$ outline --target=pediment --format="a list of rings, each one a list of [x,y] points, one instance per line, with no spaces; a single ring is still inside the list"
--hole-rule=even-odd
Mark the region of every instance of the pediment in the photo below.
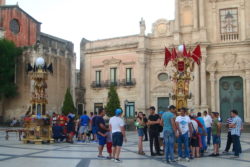
[[[165,19],[160,19],[156,21],[153,25],[152,30],[153,36],[157,37],[158,36],[167,36],[171,35],[172,30],[171,21],[169,21]]]
[[[113,56],[111,59],[105,59],[103,62],[104,65],[110,65],[115,64],[119,64],[123,61],[122,60],[114,58]]]

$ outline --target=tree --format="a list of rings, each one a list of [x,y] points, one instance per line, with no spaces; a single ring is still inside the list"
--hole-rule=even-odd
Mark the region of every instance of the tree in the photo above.
[[[115,111],[117,108],[121,108],[120,103],[120,101],[115,87],[113,86],[111,86],[108,94],[108,101],[107,105],[105,109],[107,114],[107,116],[111,117],[115,115]]]
[[[16,46],[13,42],[5,39],[0,39],[0,99],[8,98],[13,97],[17,94],[17,87],[14,81],[15,79],[15,68],[17,61],[18,55],[19,57],[22,53],[22,49],[17,47]]]
[[[70,92],[70,89],[68,88],[65,95],[62,109],[62,113],[66,115],[68,115],[70,112],[76,114],[76,108],[75,108],[72,96]]]

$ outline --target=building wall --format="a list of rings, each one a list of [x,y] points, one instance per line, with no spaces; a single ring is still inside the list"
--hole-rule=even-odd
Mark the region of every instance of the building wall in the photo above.
[[[108,88],[95,88],[91,87],[92,82],[95,81],[95,70],[100,69],[108,71],[111,66],[117,66],[119,70],[118,79],[122,78],[126,74],[120,69],[124,69],[123,62],[134,62],[133,66],[136,83],[133,87],[125,88],[118,86],[117,89],[123,109],[124,109],[124,99],[135,102],[135,111],[143,111],[151,105],[158,106],[157,99],[160,97],[169,97],[169,93],[172,93],[173,84],[170,77],[173,73],[171,63],[166,68],[163,66],[164,58],[164,47],[172,48],[174,46],[176,47],[181,44],[186,44],[187,48],[192,50],[198,44],[200,44],[202,53],[202,60],[200,65],[195,65],[193,74],[194,79],[190,84],[190,92],[193,94],[192,99],[188,100],[188,107],[192,108],[196,111],[202,111],[207,110],[220,112],[221,99],[220,98],[220,79],[229,76],[240,76],[243,80],[243,100],[244,120],[250,123],[250,85],[249,56],[250,52],[249,31],[249,13],[248,9],[250,2],[243,0],[215,0],[211,1],[203,0],[176,0],[175,20],[170,21],[163,19],[157,20],[152,26],[152,33],[145,35],[144,27],[140,22],[140,28],[141,32],[138,35],[93,41],[86,41],[81,44],[81,77],[84,77],[82,85],[86,90],[85,103],[87,111],[93,111],[95,103],[101,102],[106,105]],[[222,24],[220,14],[220,10],[229,8],[237,8],[238,12],[238,31],[223,33],[220,28]],[[160,81],[158,77],[160,73],[166,73],[169,77],[166,81]],[[115,62],[105,67],[105,61]],[[107,79],[108,74],[104,73],[104,80]],[[174,101],[170,99],[169,103],[174,105]]]
[[[34,64],[36,58],[43,57],[48,66],[52,62],[54,72],[48,76],[47,83],[48,87],[47,91],[48,97],[47,113],[58,112],[56,113],[61,113],[61,109],[66,91],[67,88],[70,88],[73,99],[75,100],[75,73],[76,57],[74,51],[74,46],[72,42],[40,32],[40,23],[38,22],[17,6],[0,6],[1,18],[1,25],[0,23],[1,30],[5,30],[4,38],[11,40],[18,46],[26,46],[24,52],[18,59],[16,70],[16,84],[18,88],[18,95],[13,98],[6,99],[0,101],[0,117],[3,117],[5,121],[8,120],[13,119],[13,117],[19,118],[25,114],[30,105],[31,95],[33,84],[29,75],[26,71],[28,63]],[[15,36],[9,29],[9,22],[13,19],[18,19],[20,26],[20,32]]]
[[[14,41],[17,46],[27,46],[34,45],[38,39],[39,37],[40,27],[40,23],[30,18],[30,16],[24,12],[17,6],[13,7],[14,6],[1,6],[0,9],[1,7],[0,13],[1,11],[1,20],[0,27],[3,27],[5,30],[5,37],[10,40]],[[13,19],[17,20],[18,23],[20,27],[20,32],[16,34],[11,31],[10,27],[10,23]]]

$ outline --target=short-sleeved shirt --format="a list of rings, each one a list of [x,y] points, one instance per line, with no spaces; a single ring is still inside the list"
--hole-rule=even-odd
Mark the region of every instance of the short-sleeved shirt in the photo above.
[[[80,118],[81,122],[81,126],[88,126],[90,119],[87,115],[82,115]]]
[[[94,116],[92,119],[92,127],[96,127],[96,122],[95,124],[96,118],[98,116]]]
[[[96,116],[95,120],[95,124],[97,128],[97,132],[100,132],[104,134],[106,133],[106,130],[102,129],[100,126],[100,124],[103,124],[105,127],[105,122],[103,118],[104,117],[98,116]]]
[[[152,131],[159,132],[159,124],[153,124],[155,125],[150,125],[149,130]],[[158,121],[156,120],[160,119],[159,115],[157,114],[153,115],[149,115],[148,120],[151,121]]]
[[[206,132],[206,127],[205,122],[203,118],[201,117],[197,117],[197,119],[202,125],[203,126],[201,127],[198,127],[198,131],[199,133],[203,133],[203,129],[201,128],[203,127],[205,130]]]
[[[217,119],[214,119],[212,125],[212,135],[217,135],[218,133],[218,123],[221,122]]]
[[[171,119],[175,118],[174,117],[174,114],[170,112],[166,112],[162,115],[163,125],[163,131],[166,131],[173,132],[173,127],[172,126]]]
[[[175,121],[179,123],[179,127],[181,131],[182,134],[184,134],[188,132],[189,130],[189,124],[191,121],[189,117],[187,116],[179,116],[175,119],[177,120]]]
[[[232,128],[231,133],[231,135],[235,135],[240,136],[241,132],[242,122],[241,118],[238,116],[237,116],[233,118],[232,123],[233,124],[237,125],[236,126],[235,128]]]
[[[112,129],[112,133],[121,132],[121,127],[124,127],[124,122],[122,118],[115,116],[114,116],[110,119],[109,124],[110,126],[111,124]]]
[[[205,124],[206,128],[210,128],[212,124],[212,119],[210,115],[207,115],[203,117]]]

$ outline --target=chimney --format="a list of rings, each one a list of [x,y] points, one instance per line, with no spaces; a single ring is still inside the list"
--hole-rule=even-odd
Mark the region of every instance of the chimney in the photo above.
[[[6,5],[6,4],[5,0],[0,0],[0,6],[2,6]]]

